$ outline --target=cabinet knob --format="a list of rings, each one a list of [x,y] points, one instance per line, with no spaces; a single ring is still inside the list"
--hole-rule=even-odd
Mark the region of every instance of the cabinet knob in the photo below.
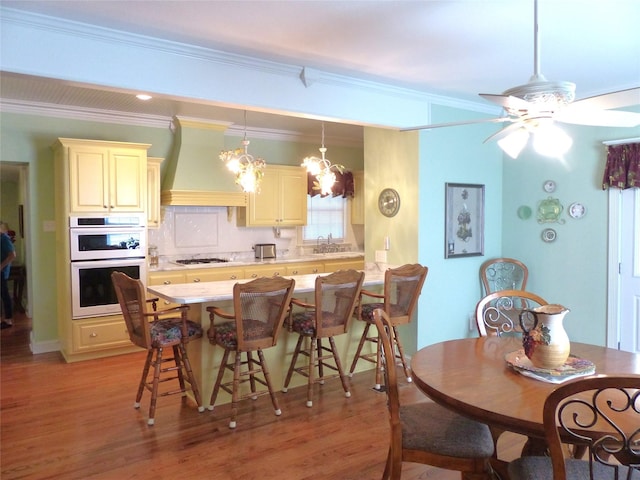
[[[275,271],[274,276],[279,276],[280,274],[280,272],[276,272]]]
[[[195,283],[197,283],[201,281],[200,278],[194,278],[193,281]]]
[[[317,267],[316,269],[313,269],[313,273],[317,273],[318,271]]]
[[[93,332],[90,334],[89,335],[90,338],[94,338],[98,336],[97,333]]]
[[[252,278],[256,278],[258,275],[254,273],[254,274],[251,275]]]
[[[237,279],[237,276],[236,275],[232,275],[231,274],[230,279],[233,280]]]
[[[166,280],[162,283],[165,285],[167,285],[171,284],[171,281],[170,280]]]
[[[299,274],[298,273],[298,270],[294,270],[292,273],[295,275]]]

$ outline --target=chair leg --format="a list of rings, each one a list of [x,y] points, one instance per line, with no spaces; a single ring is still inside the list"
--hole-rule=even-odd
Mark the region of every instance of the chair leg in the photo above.
[[[179,384],[181,391],[185,393],[186,389],[184,379],[183,366],[183,362],[181,354],[181,350],[180,350],[178,345],[173,345],[172,350],[173,348],[173,356]]]
[[[264,377],[272,402],[274,408],[275,416],[280,416],[282,412],[279,407],[278,401],[272,386],[270,375],[262,350],[258,349],[257,351],[262,368],[263,373]]]
[[[158,387],[160,377],[162,361],[163,348],[160,347],[156,350],[156,354],[154,366],[154,374],[151,392],[151,400],[149,412],[148,425],[153,425],[156,406]]]
[[[292,359],[287,375],[285,379],[284,386],[282,390],[285,394],[288,390],[288,387],[292,377],[302,345],[303,340],[304,342],[304,336],[300,335],[297,342]]]
[[[362,349],[367,339],[369,329],[372,325],[365,321],[365,326],[360,340],[353,359],[349,372],[349,376],[353,376],[356,366],[361,354]]]
[[[393,327],[394,332],[394,336],[395,342],[397,346],[398,352],[398,358],[400,358],[405,374],[407,382],[412,382],[411,373],[409,366],[407,365],[404,353],[404,350],[397,331],[397,327]]]
[[[320,379],[319,383],[323,385],[324,383],[324,366],[323,362],[321,358],[323,355],[323,349],[322,342],[321,338],[316,338],[316,354],[318,369],[319,380]]]
[[[392,450],[390,446],[388,453],[387,460],[386,458],[385,468],[383,473],[382,480],[389,480],[391,476],[392,464]]]
[[[230,350],[225,349],[220,365],[210,400],[210,403],[207,410],[213,411],[214,409],[215,403],[222,381],[225,372]]]
[[[247,362],[247,366],[249,373],[249,379],[251,392],[254,394],[251,398],[253,400],[257,400],[256,389],[256,384],[254,370],[255,372],[255,362],[251,351],[246,352]]]
[[[309,342],[309,349],[308,353],[309,359],[308,374],[307,397],[306,407],[312,407],[313,403],[312,399],[313,391],[314,377],[316,358],[315,360],[314,354],[321,355],[321,352],[316,352],[316,348],[318,345],[314,338],[311,338]]]
[[[235,350],[235,359],[233,373],[232,397],[231,410],[231,420],[230,418],[229,428],[236,428],[236,421],[238,409],[240,380],[241,358],[242,352]]]
[[[204,411],[204,407],[202,403],[202,399],[198,385],[195,377],[193,373],[189,358],[187,353],[185,344],[180,343],[179,348],[182,365],[186,372],[187,376],[187,380],[191,387],[198,409],[200,413]]]
[[[346,375],[343,370],[336,345],[333,337],[329,337],[329,341],[334,359],[342,384],[343,388],[345,392],[345,397],[349,398],[351,395],[350,390],[350,386]]]
[[[383,348],[382,343],[379,338],[376,347],[376,370],[375,381],[376,383],[374,388],[379,391],[382,389],[383,368],[384,368],[382,359],[383,355]]]
[[[149,350],[146,357],[145,363],[143,369],[141,378],[136,396],[136,399],[134,405],[136,409],[140,408],[141,403],[141,399],[144,391],[151,363],[152,363],[152,357],[154,352],[153,350]]]

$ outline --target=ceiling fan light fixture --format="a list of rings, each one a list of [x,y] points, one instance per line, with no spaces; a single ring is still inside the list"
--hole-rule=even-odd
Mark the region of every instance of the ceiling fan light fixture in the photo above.
[[[554,123],[548,122],[537,127],[534,133],[533,145],[536,152],[542,155],[550,157],[559,157],[565,154],[571,147],[573,142],[571,137]]]
[[[513,159],[517,158],[528,142],[530,135],[528,131],[524,128],[520,128],[496,142],[502,150]]]

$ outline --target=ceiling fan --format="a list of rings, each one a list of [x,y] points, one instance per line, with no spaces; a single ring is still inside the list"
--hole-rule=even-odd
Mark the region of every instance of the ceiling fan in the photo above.
[[[534,72],[528,83],[508,89],[501,94],[480,94],[481,97],[502,107],[504,112],[503,117],[426,125],[401,129],[401,131],[410,131],[482,123],[509,123],[505,127],[489,137],[484,142],[495,140],[506,153],[515,158],[519,155],[532,133],[543,139],[550,140],[551,146],[540,145],[539,152],[548,155],[565,153],[571,145],[571,139],[563,132],[555,126],[553,122],[560,122],[583,125],[617,127],[634,127],[640,125],[640,113],[606,110],[637,103],[640,98],[640,87],[595,96],[575,101],[575,83],[563,81],[548,81],[540,71],[538,27],[538,0],[534,0]]]

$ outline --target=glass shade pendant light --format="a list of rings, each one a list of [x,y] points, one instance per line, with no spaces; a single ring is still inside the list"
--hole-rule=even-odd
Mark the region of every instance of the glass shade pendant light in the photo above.
[[[331,194],[332,188],[336,181],[336,177],[335,172],[331,170],[334,169],[342,173],[344,169],[343,165],[332,164],[325,156],[327,149],[324,144],[324,138],[325,134],[324,127],[324,123],[322,123],[322,142],[319,150],[321,154],[321,158],[313,156],[304,158],[303,163],[300,165],[306,168],[308,172],[316,177],[316,181],[313,188],[315,190],[319,190],[322,195]]]
[[[243,148],[239,148],[234,150],[222,151],[218,157],[224,162],[229,170],[236,175],[235,183],[239,184],[245,193],[258,192],[260,182],[264,174],[264,170],[266,163],[263,158],[259,157],[255,158],[248,153],[248,146],[250,143],[247,137],[246,131],[247,119],[247,113],[245,109],[244,116],[244,137],[242,142]]]

